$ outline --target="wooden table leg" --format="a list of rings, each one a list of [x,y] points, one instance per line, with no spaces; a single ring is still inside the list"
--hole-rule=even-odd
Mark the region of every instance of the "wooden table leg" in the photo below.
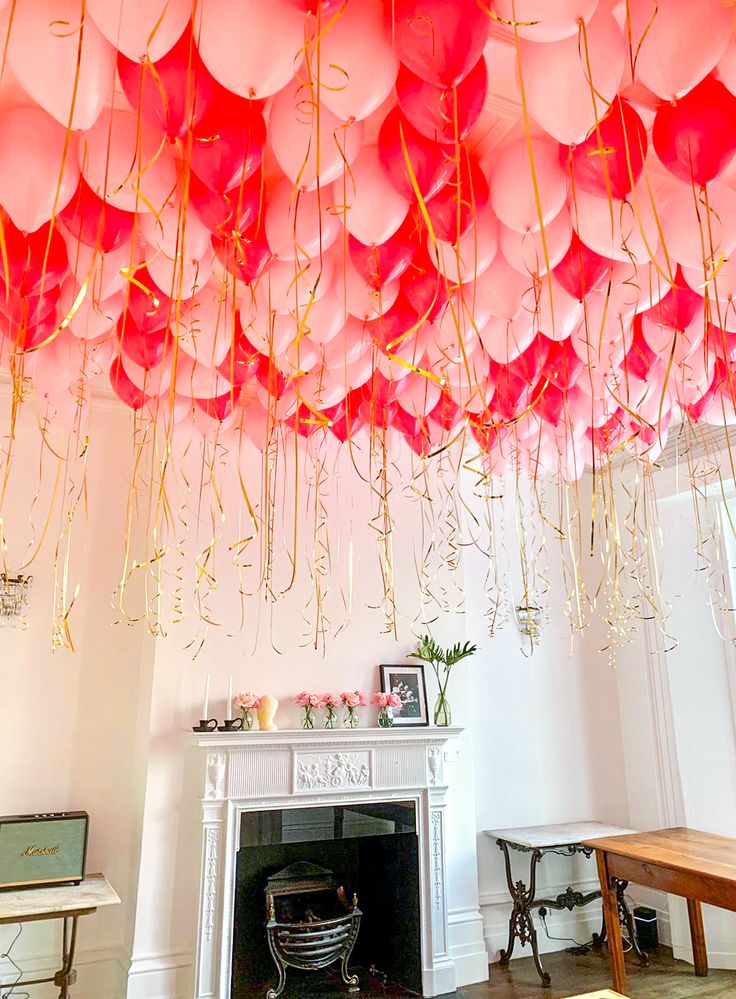
[[[702,916],[701,902],[687,898],[687,903],[695,971],[696,976],[703,977],[708,976],[708,961]]]
[[[596,857],[601,889],[604,915],[610,959],[613,988],[618,993],[625,994],[626,988],[626,973],[625,969],[621,926],[619,918],[617,893],[615,885],[611,885],[611,880],[608,870],[607,855],[602,851],[596,850]]]

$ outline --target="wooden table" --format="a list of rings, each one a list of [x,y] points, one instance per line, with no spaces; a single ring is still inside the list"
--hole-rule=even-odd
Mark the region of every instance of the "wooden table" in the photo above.
[[[592,846],[582,841],[602,837],[620,836],[634,832],[623,827],[592,821],[492,830],[485,830],[485,834],[495,840],[503,855],[508,888],[513,903],[509,921],[509,935],[507,948],[500,953],[500,964],[510,962],[516,940],[523,946],[530,942],[536,968],[543,986],[550,986],[550,977],[543,967],[533,917],[535,910],[545,916],[548,909],[572,911],[600,898],[602,893],[598,890],[586,893],[574,890],[571,886],[554,898],[536,898],[536,865],[545,855],[554,854],[570,857],[580,854],[590,857],[593,852]],[[633,918],[624,897],[625,885],[620,888],[617,902],[618,910],[626,924],[632,945],[643,964],[648,960],[638,947]],[[529,855],[529,868],[528,883],[514,878],[509,850]],[[594,945],[602,943],[606,936],[594,934]]]
[[[70,999],[69,988],[76,982],[77,974],[73,967],[76,945],[78,917],[94,913],[100,907],[120,904],[120,899],[103,874],[87,876],[79,885],[62,886],[16,891],[0,892],[0,925],[31,922],[54,919],[63,919],[62,967],[53,977],[19,981],[15,988],[51,983],[60,988],[59,999]]]
[[[588,844],[596,853],[608,939],[614,989],[625,993],[626,978],[620,926],[616,910],[617,884],[623,880],[684,897],[687,901],[696,976],[705,976],[708,972],[707,954],[702,919],[701,902],[736,912],[736,839],[683,828],[675,828],[652,832],[590,840]]]

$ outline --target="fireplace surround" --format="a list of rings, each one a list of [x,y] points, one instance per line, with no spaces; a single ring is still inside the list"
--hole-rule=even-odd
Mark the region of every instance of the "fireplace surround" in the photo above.
[[[202,833],[199,912],[196,951],[195,999],[229,999],[231,988],[237,860],[243,816],[247,813],[325,805],[364,803],[412,802],[415,810],[418,847],[422,995],[430,997],[456,990],[454,963],[449,955],[445,845],[446,786],[444,759],[446,744],[462,732],[457,728],[426,728],[408,730],[374,729],[228,733],[192,736],[202,792]]]

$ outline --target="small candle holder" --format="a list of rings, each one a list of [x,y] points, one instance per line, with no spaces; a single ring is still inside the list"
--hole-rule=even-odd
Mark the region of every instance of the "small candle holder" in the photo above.
[[[192,731],[201,733],[206,732],[213,732],[217,729],[218,725],[217,719],[200,719],[198,725],[192,727]]]
[[[228,719],[224,720],[223,724],[218,726],[218,731],[225,732],[234,732],[242,730],[243,726],[243,717],[239,717],[234,719]]]

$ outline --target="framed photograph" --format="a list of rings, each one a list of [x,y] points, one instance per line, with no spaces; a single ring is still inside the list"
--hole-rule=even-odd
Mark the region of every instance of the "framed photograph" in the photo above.
[[[424,665],[420,663],[415,665],[380,665],[380,679],[382,692],[392,692],[398,694],[402,701],[402,709],[394,709],[394,726],[428,726],[429,720]]]

